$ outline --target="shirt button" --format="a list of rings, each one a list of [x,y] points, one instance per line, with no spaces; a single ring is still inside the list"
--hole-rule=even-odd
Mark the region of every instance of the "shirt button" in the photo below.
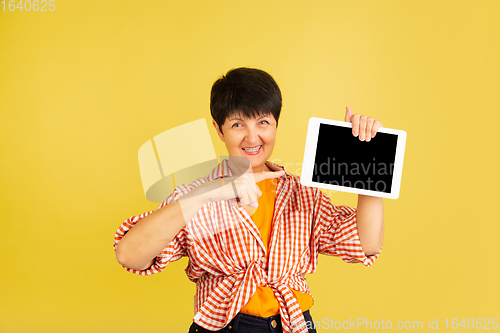
[[[276,320],[272,320],[271,325],[273,328],[276,328],[277,324]]]
[[[266,258],[264,257],[263,257],[259,260],[263,263],[267,262],[266,261]]]

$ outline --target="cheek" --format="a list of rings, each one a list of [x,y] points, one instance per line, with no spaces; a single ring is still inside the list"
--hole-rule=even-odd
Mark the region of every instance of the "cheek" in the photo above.
[[[241,149],[239,148],[240,142],[240,140],[236,137],[232,137],[230,141],[228,143],[232,148],[236,150]]]
[[[266,144],[270,145],[274,145],[276,138],[275,134],[274,133],[270,133],[270,134],[266,136],[265,141],[266,139]]]

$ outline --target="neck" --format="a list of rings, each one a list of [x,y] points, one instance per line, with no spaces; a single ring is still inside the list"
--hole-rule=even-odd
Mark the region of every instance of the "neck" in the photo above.
[[[252,169],[253,173],[257,173],[261,172],[268,171],[272,172],[273,170],[269,168],[265,163],[264,165],[263,165],[259,168],[254,168]]]

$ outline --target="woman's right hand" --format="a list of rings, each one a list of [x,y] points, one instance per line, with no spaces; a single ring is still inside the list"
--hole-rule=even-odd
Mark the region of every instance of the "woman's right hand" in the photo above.
[[[237,207],[249,206],[254,208],[258,208],[258,198],[263,195],[256,183],[266,179],[277,178],[282,176],[286,173],[282,170],[277,172],[267,171],[256,173],[246,173],[238,177],[223,178],[223,180],[226,184],[224,190],[227,191],[227,186],[231,184],[232,192],[231,198],[227,199],[232,206],[239,206]]]
[[[282,170],[274,172],[270,171],[266,171],[258,173],[253,173],[251,170],[238,176],[219,178],[199,186],[197,190],[202,191],[207,197],[209,201],[217,201],[228,200],[231,205],[240,207],[247,206],[257,208],[258,205],[257,200],[262,194],[262,193],[256,183],[263,180],[273,178],[278,178],[284,175],[285,171]]]

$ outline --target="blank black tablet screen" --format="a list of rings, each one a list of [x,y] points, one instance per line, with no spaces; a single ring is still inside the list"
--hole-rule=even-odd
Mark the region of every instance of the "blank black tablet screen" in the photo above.
[[[391,192],[392,181],[397,143],[397,135],[377,132],[376,136],[369,142],[362,141],[352,135],[352,128],[324,124],[320,124],[319,129],[318,140],[312,181],[314,182],[389,193]]]

